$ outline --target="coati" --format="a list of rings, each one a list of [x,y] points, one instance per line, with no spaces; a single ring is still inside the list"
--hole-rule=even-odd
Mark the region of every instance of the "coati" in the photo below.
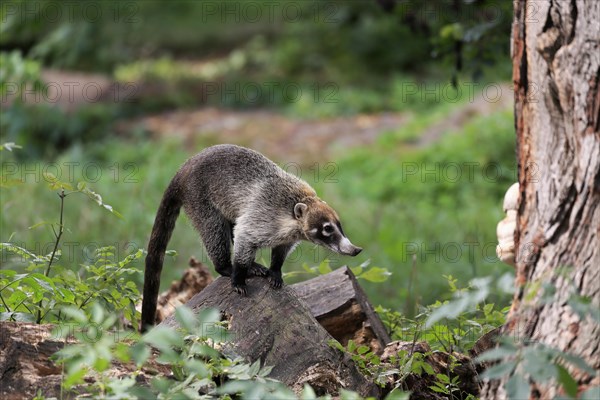
[[[161,273],[166,248],[182,206],[194,226],[198,230],[209,257],[218,273],[231,278],[232,287],[240,294],[246,294],[246,276],[263,276],[269,278],[271,286],[276,289],[283,285],[281,269],[286,257],[301,240],[306,240],[323,246],[343,255],[357,256],[362,249],[353,245],[345,235],[336,212],[317,196],[316,192],[304,181],[286,172],[257,151],[234,145],[217,145],[205,149],[185,162],[167,187],[158,209],[148,246],[145,268],[142,311],[142,331],[154,324]],[[254,261],[258,248],[272,247],[270,270]],[[230,255],[233,246],[233,263]]]

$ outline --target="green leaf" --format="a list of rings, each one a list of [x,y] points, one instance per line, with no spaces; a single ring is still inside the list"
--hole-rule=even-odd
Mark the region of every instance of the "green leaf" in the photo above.
[[[576,355],[563,352],[559,352],[561,353],[557,354],[560,358],[575,366],[591,375],[594,375],[598,372],[594,368],[587,364],[587,362],[582,358]]]
[[[209,368],[208,368],[207,364],[199,360],[193,359],[185,361],[186,369],[193,374],[200,378],[205,378],[210,376]]]
[[[386,281],[391,274],[387,269],[378,267],[373,267],[368,270],[364,272],[359,276],[357,278],[365,280],[371,282],[382,282]]]
[[[180,334],[177,333],[174,329],[162,326],[158,326],[145,333],[142,338],[143,342],[148,343],[163,351],[168,350],[173,346],[179,347],[183,345],[183,340]]]
[[[453,319],[465,311],[468,307],[470,303],[469,299],[465,294],[463,296],[451,302],[446,303],[442,305],[433,311],[429,316],[425,324],[426,329],[432,326],[437,322],[444,318]]]
[[[422,367],[425,372],[430,375],[435,375],[435,373],[432,367],[429,363],[423,363]]]
[[[511,376],[508,380],[505,385],[505,389],[507,393],[509,399],[530,399],[530,386],[523,376],[518,374],[516,374]]]
[[[70,306],[66,306],[66,307],[61,308],[61,312],[63,313],[72,320],[82,324],[86,323],[88,321],[86,316],[84,312],[78,308]]]
[[[487,315],[491,313],[494,307],[494,304],[492,303],[488,303],[490,304],[486,304],[483,308],[484,314]]]
[[[565,391],[570,397],[575,398],[577,397],[578,385],[575,380],[567,370],[567,369],[560,365],[557,365],[558,371],[558,379],[562,386]]]
[[[429,388],[435,392],[440,393],[448,394],[448,389],[446,388],[442,385],[443,386],[429,386]],[[436,384],[440,385],[437,383],[436,383]]]
[[[128,389],[134,386],[136,382],[134,378],[126,377],[125,378],[117,379],[111,379],[109,383],[107,385],[111,388],[113,392],[119,394],[126,393]]]
[[[167,250],[165,253],[166,256],[172,257],[176,257],[177,255],[177,251],[173,250]]]
[[[10,252],[20,255],[26,259],[31,260],[35,262],[43,262],[45,261],[33,253],[22,247],[15,245],[11,243],[0,243],[0,250],[4,249]]]
[[[167,393],[172,384],[172,380],[165,378],[158,377],[151,380],[151,386],[155,389],[160,393],[164,394],[168,394]]]
[[[311,273],[311,274],[315,273],[314,269],[309,266],[308,264],[304,263],[303,262],[302,267],[307,273]]]
[[[191,309],[185,306],[181,306],[176,308],[175,313],[175,318],[182,328],[183,328],[188,332],[195,332],[198,322],[196,316]]]
[[[404,392],[398,389],[394,389],[393,391],[388,394],[385,398],[385,400],[409,400],[410,396],[410,392]]]
[[[481,379],[497,379],[506,376],[512,372],[516,366],[516,361],[512,360],[514,361],[503,362],[497,365],[492,366],[483,372],[480,376]]]
[[[350,353],[354,353],[356,349],[356,345],[354,341],[353,340],[349,340],[347,346],[347,348]]]
[[[300,398],[302,400],[316,400],[317,398],[316,394],[312,387],[308,384],[305,383]]]
[[[525,348],[523,358],[523,368],[536,382],[543,382],[557,377],[558,373],[557,366],[553,363],[551,361],[552,356],[543,350],[535,347],[528,348]]]
[[[80,367],[68,373],[63,382],[64,387],[68,389],[75,385],[83,382],[83,378],[87,373],[88,368],[84,367],[85,366],[80,366]]]
[[[248,375],[251,377],[253,377],[257,375],[260,369],[260,360],[257,360],[253,363],[252,363],[248,371]]]
[[[476,362],[480,362],[500,360],[516,354],[516,350],[506,347],[501,346],[489,350],[485,352],[478,356],[475,360]]]
[[[319,274],[323,275],[331,272],[332,270],[329,264],[329,260],[327,259],[326,259],[319,264],[318,269]]]
[[[355,351],[359,354],[364,354],[370,351],[370,348],[368,346],[362,345],[364,346],[357,347],[359,348]]]
[[[600,398],[600,386],[594,386],[589,388],[585,391],[581,393],[579,399],[582,400],[596,400]]]

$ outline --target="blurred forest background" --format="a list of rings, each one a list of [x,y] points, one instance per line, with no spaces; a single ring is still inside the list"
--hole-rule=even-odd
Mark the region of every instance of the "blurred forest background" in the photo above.
[[[331,267],[356,266],[366,261],[393,274],[383,283],[364,282],[371,301],[413,316],[420,306],[450,297],[447,276],[454,276],[462,287],[477,276],[498,276],[510,269],[495,257],[495,225],[502,217],[502,197],[516,176],[509,39],[513,2],[501,0],[377,1],[143,1],[4,1],[1,7],[1,144],[13,142],[22,147],[2,152],[2,219],[0,241],[13,241],[36,253],[49,254],[55,241],[51,227],[43,221],[57,222],[60,204],[55,191],[48,189],[43,173],[48,172],[73,185],[82,180],[123,216],[118,219],[92,203],[69,198],[65,202],[65,230],[61,258],[75,270],[100,246],[113,245],[121,258],[137,248],[145,248],[163,190],[184,160],[208,145],[227,142],[253,147],[310,183],[325,200],[338,210],[349,238],[365,249],[357,259],[341,257],[306,243],[299,247],[284,266],[288,283],[302,279],[303,264],[314,266],[329,258]],[[169,246],[180,256],[166,259],[162,286],[179,277],[191,255],[206,261],[196,233],[186,219],[181,217]],[[18,263],[11,255],[2,254],[2,266]]]

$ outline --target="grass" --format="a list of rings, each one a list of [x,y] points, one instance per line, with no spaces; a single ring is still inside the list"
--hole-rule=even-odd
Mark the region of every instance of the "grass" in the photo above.
[[[498,276],[510,269],[495,257],[496,242],[495,229],[497,222],[503,218],[501,203],[505,190],[516,180],[514,154],[514,140],[512,112],[504,111],[485,117],[476,117],[459,131],[446,133],[439,142],[424,150],[412,150],[403,145],[395,131],[382,138],[377,146],[354,151],[338,162],[340,185],[321,185],[319,192],[338,209],[347,230],[355,243],[366,247],[360,258],[371,258],[373,264],[386,268],[393,272],[389,281],[381,285],[365,284],[366,289],[375,304],[394,304],[397,309],[399,300],[405,304],[405,310],[410,316],[416,311],[416,304],[428,304],[443,297],[446,292],[444,275],[454,275],[463,285],[475,276]],[[437,117],[443,120],[446,116],[442,113]],[[430,123],[439,122],[435,117]]]

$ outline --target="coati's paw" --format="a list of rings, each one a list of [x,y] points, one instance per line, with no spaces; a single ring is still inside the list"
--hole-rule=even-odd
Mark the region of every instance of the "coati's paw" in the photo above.
[[[248,276],[266,277],[269,276],[269,269],[258,263],[254,262],[253,263],[248,269],[248,273],[247,271]]]
[[[231,284],[234,290],[241,295],[247,295],[246,276],[246,269],[234,269],[231,278]]]
[[[280,289],[283,285],[284,283],[282,277],[281,272],[276,272],[270,271],[269,275],[269,279],[270,285],[273,289]]]
[[[248,295],[247,294],[247,286],[245,283],[241,284],[236,284],[232,282],[232,286],[235,291],[236,292],[241,295],[244,296]]]

